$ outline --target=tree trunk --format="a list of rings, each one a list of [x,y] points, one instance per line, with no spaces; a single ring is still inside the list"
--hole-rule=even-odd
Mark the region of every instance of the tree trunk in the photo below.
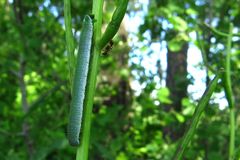
[[[170,109],[174,109],[176,111],[181,111],[182,107],[181,102],[182,99],[187,96],[187,87],[188,83],[187,76],[187,55],[188,45],[189,44],[185,43],[180,51],[176,52],[172,52],[168,47],[167,62],[167,72],[166,85],[168,88],[170,92],[170,99],[172,100],[172,104],[168,105],[167,104],[166,110],[169,111]]]
[[[174,110],[179,113],[182,109],[182,105],[181,103],[183,98],[187,96],[187,88],[188,84],[187,73],[187,59],[188,43],[184,43],[180,51],[175,52],[171,51],[168,47],[167,60],[167,70],[166,85],[170,92],[170,98],[172,102],[171,104],[165,105],[165,109],[168,113],[170,110]],[[165,136],[169,136],[172,140],[176,140],[182,136],[183,132],[182,126],[176,122],[178,124],[171,124],[171,125],[164,128],[164,134]]]

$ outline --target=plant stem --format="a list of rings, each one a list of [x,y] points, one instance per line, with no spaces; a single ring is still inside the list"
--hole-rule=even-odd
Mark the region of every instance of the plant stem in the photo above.
[[[92,14],[93,12],[95,22],[94,27],[93,45],[92,50],[93,51],[90,62],[89,66],[88,81],[86,89],[86,93],[85,97],[83,113],[83,118],[82,133],[80,137],[80,145],[77,150],[77,154],[76,159],[79,160],[88,160],[88,152],[90,136],[91,121],[92,113],[92,109],[95,90],[96,86],[96,82],[98,69],[100,51],[96,45],[97,41],[99,40],[101,36],[102,18],[103,0],[95,0],[93,1],[93,5]]]
[[[197,42],[198,40],[199,45],[203,60],[203,62],[207,69],[211,71],[213,73],[217,73],[214,68],[210,65],[208,64],[207,55],[205,51],[204,44],[203,46],[202,40],[201,40],[198,32],[196,32],[197,38]]]
[[[210,99],[210,98],[214,91],[217,85],[218,80],[220,76],[218,73],[208,86],[200,100],[196,108],[190,124],[187,130],[184,135],[182,140],[179,144],[177,149],[174,155],[173,160],[180,160],[185,150],[192,138],[194,134],[198,123],[199,123],[202,113],[207,105]]]
[[[71,4],[70,0],[64,0],[64,18],[66,33],[66,42],[68,58],[69,72],[70,85],[71,93],[72,93],[73,80],[75,67],[76,65],[74,54],[74,40],[72,32],[71,15]]]
[[[101,38],[101,39],[98,44],[98,47],[101,49],[103,49],[112,39],[116,34],[118,30],[123,19],[127,9],[128,3],[129,0],[120,0],[112,16],[112,18]]]
[[[226,70],[225,75],[225,92],[227,100],[229,105],[230,113],[230,136],[229,153],[229,160],[233,160],[234,158],[235,140],[235,116],[234,103],[234,99],[231,84],[231,49],[232,47],[233,25],[234,24],[230,23],[229,32],[227,42],[226,56],[225,67]]]
[[[235,111],[234,107],[230,109],[230,137],[229,152],[229,160],[234,160],[235,144]]]
[[[230,36],[228,35],[230,34],[226,33],[220,31],[215,28],[208,25],[209,24],[204,23],[204,27],[205,26],[209,29],[214,33],[221,36],[226,37]],[[235,36],[239,37],[240,35],[240,33],[235,33],[237,34],[230,33],[233,35],[231,36]]]
[[[233,27],[231,23],[230,25],[229,34],[227,41],[226,55],[225,68],[226,72],[225,70],[225,91],[227,100],[229,104],[229,108],[230,108],[234,107],[234,103],[233,99],[231,83],[231,76],[230,78],[231,72],[231,66],[230,62],[231,56],[232,37],[232,31]]]

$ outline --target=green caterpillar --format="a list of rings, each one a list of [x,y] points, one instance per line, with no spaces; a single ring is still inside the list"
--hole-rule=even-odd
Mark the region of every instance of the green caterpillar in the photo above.
[[[76,146],[79,145],[79,136],[81,127],[82,117],[83,108],[87,78],[89,65],[91,49],[92,40],[93,32],[93,28],[92,19],[88,15],[84,17],[83,24],[83,28],[80,36],[79,47],[77,58],[77,62],[76,66],[75,75],[73,81],[73,92],[71,106],[70,111],[70,115],[68,127],[68,138],[69,142],[72,146]]]

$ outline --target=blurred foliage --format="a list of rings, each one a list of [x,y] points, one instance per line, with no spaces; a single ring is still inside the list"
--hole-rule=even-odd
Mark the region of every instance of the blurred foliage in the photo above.
[[[176,51],[181,47],[183,41],[198,45],[189,34],[197,31],[201,33],[201,40],[209,50],[208,57],[208,63],[214,67],[220,68],[222,65],[225,38],[213,34],[206,28],[198,25],[204,22],[208,23],[220,30],[227,33],[230,21],[234,23],[235,32],[239,32],[240,23],[239,19],[240,13],[239,0],[220,1],[214,2],[205,0],[189,1],[153,0],[149,2],[146,12],[141,11],[145,4],[132,0],[129,5],[129,17],[140,12],[144,13],[143,22],[139,28],[138,41],[144,43],[143,47],[129,49],[128,42],[123,38],[127,33],[115,37],[113,49],[109,55],[102,56],[93,112],[94,112],[91,131],[90,159],[123,160],[140,160],[153,159],[170,160],[175,150],[178,142],[173,141],[168,137],[164,137],[162,129],[170,124],[174,124],[177,128],[181,126],[187,126],[197,103],[191,96],[182,100],[183,108],[180,113],[173,110],[166,112],[163,105],[172,103],[169,97],[169,90],[165,87],[158,84],[155,78],[160,76],[152,72],[147,72],[142,64],[143,56],[151,55],[152,51],[146,44],[155,42],[159,43],[164,41],[169,44],[171,50]],[[37,160],[50,159],[75,159],[76,148],[70,147],[66,138],[66,130],[70,100],[70,92],[68,80],[67,58],[65,44],[65,33],[63,25],[63,2],[54,0],[42,0],[28,1],[18,0],[12,1],[0,0],[0,116],[0,159],[15,160],[30,159],[28,154],[32,154],[32,158]],[[228,109],[220,110],[217,102],[212,100],[205,112],[204,116],[190,145],[186,152],[185,159],[214,159],[223,160],[228,158],[229,122]],[[232,74],[237,111],[237,129],[240,123],[239,111],[240,91],[239,83],[240,65],[239,38],[235,37],[233,41]],[[91,13],[92,1],[72,1],[72,18],[74,35],[77,43],[83,15]],[[106,1],[104,23],[109,21],[115,4],[111,1]],[[23,94],[21,88],[24,84],[27,93],[26,97],[29,110],[24,112],[22,100]],[[139,95],[132,89],[131,85],[136,80],[141,86]],[[236,138],[236,156],[240,158],[240,139]],[[23,134],[23,124],[28,124],[29,141]],[[16,11],[13,2],[21,2],[20,11]],[[24,71],[23,79],[25,83],[21,82],[21,71]],[[144,54],[136,54],[135,50],[139,50]],[[240,131],[236,130],[236,137],[240,136]],[[138,58],[137,62],[131,61],[131,58]],[[204,68],[203,64],[199,64],[198,68]],[[125,24],[126,29],[132,24]],[[23,18],[19,24],[19,16]],[[217,93],[223,89],[219,87]],[[32,148],[32,153],[27,151]],[[150,33],[150,38],[147,34],[144,33]]]

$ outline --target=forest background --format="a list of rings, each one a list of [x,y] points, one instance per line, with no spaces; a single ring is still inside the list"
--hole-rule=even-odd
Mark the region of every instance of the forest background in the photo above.
[[[239,112],[240,90],[239,81],[240,63],[239,36],[240,18],[239,0],[226,0],[213,1],[209,0],[183,1],[161,0],[130,0],[127,12],[118,33],[113,40],[113,47],[108,54],[100,56],[100,64],[94,101],[89,152],[89,159],[124,160],[171,159],[188,125],[200,98],[206,87],[215,75],[214,71],[224,67],[227,47],[227,37],[221,33],[228,34],[231,22],[233,25],[233,36],[231,40],[231,73],[232,87],[235,103],[235,136],[240,137],[239,125],[240,119]],[[0,143],[0,159],[14,160],[31,159],[37,160],[48,159],[74,159],[76,150],[67,143],[66,132],[71,98],[68,73],[68,64],[65,35],[64,18],[64,6],[63,1],[51,0],[0,0]],[[185,159],[225,160],[229,157],[230,121],[230,110],[224,92],[223,81],[219,80],[217,87],[208,105],[205,109],[196,131],[184,155]],[[71,3],[73,32],[76,45],[79,39],[84,15],[91,13],[92,1],[76,1],[72,0]],[[115,5],[115,1],[105,0],[103,19],[103,25],[110,21]],[[236,159],[240,159],[240,138],[235,138],[234,153]]]

